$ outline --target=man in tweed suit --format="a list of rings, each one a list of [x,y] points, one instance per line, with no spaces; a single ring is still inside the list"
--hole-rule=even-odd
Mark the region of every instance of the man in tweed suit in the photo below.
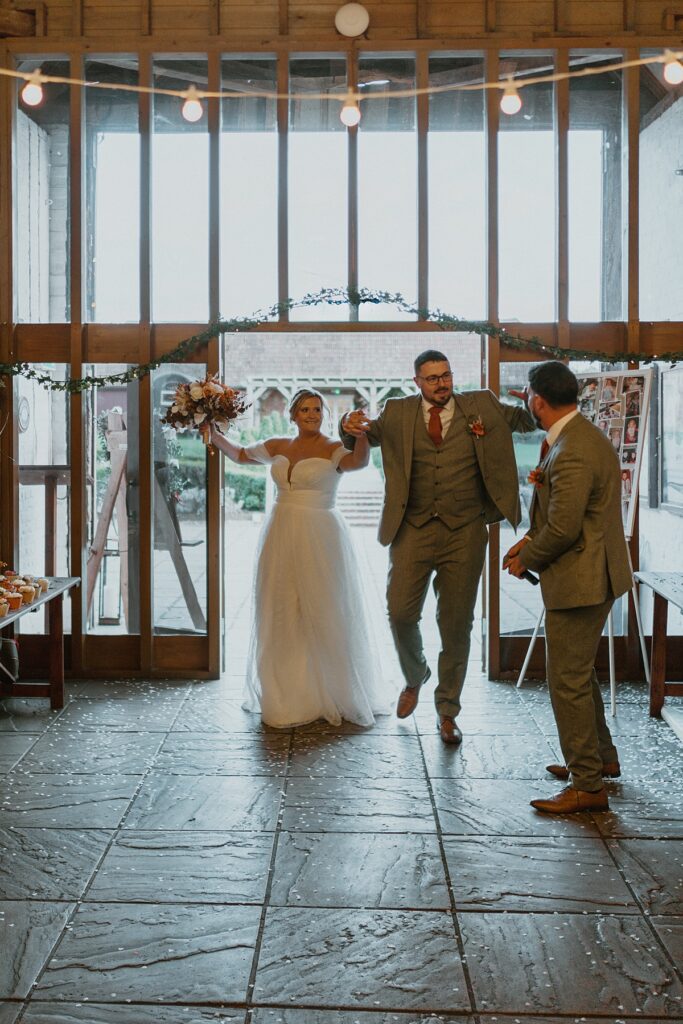
[[[529,409],[540,427],[547,431],[540,464],[536,469],[529,532],[505,555],[504,566],[517,577],[526,569],[539,571],[546,614],[546,667],[549,690],[565,765],[549,765],[548,769],[556,778],[571,779],[571,784],[551,799],[530,801],[537,810],[547,813],[568,813],[584,810],[606,810],[609,804],[602,778],[620,775],[617,752],[608,727],[594,666],[599,640],[613,601],[631,588],[631,574],[621,516],[619,461],[611,441],[577,411],[578,381],[565,364],[551,361],[533,367],[529,374]]]
[[[408,717],[417,705],[420,687],[431,674],[425,658],[419,624],[431,576],[437,598],[437,620],[441,641],[435,698],[440,736],[445,743],[459,743],[463,737],[456,722],[467,667],[474,608],[488,537],[487,524],[506,519],[515,527],[520,521],[519,485],[511,431],[532,432],[535,424],[525,407],[501,404],[490,391],[473,391],[455,395],[449,361],[440,351],[428,350],[416,358],[414,380],[421,394],[387,401],[379,418],[370,422],[361,411],[346,414],[342,421],[342,437],[348,446],[354,442],[344,429],[366,431],[371,445],[381,447],[385,477],[385,498],[379,530],[379,542],[390,547],[390,566],[387,590],[389,621],[406,685],[399,697],[397,716]]]

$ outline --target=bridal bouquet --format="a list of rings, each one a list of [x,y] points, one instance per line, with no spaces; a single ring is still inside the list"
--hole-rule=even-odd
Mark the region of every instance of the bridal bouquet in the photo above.
[[[228,429],[231,421],[247,409],[248,405],[241,393],[219,381],[216,374],[197,381],[181,383],[177,386],[173,401],[161,419],[162,423],[169,425],[180,433],[191,427],[199,429],[205,444],[209,443],[209,428],[212,424],[224,432]]]

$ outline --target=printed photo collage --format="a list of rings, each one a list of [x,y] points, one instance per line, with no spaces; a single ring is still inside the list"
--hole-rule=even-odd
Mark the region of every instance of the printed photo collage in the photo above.
[[[579,408],[582,414],[601,429],[610,439],[619,456],[621,469],[622,504],[628,507],[634,486],[634,474],[636,469],[638,446],[641,430],[641,416],[644,406],[645,377],[637,374],[616,374],[579,378]]]

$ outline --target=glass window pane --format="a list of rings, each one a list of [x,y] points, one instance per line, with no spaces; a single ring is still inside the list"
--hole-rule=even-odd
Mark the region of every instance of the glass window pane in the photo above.
[[[604,320],[619,320],[623,318],[623,272],[622,247],[625,195],[622,188],[624,156],[622,144],[622,73],[610,71],[593,76],[569,79],[570,105],[568,147],[568,208],[569,260],[568,305],[569,319],[576,322],[594,322]],[[589,51],[573,51],[570,55],[570,68],[577,71],[618,60],[620,55],[613,52],[607,55]]]
[[[458,391],[480,387],[480,344],[478,336],[446,332],[415,333],[410,331],[376,333],[369,324],[367,330],[350,332],[288,333],[280,331],[259,333],[257,345],[253,334],[233,334],[223,339],[225,360],[230,367],[229,384],[244,390],[251,405],[246,414],[231,429],[232,440],[245,444],[294,432],[287,413],[288,403],[299,386],[314,386],[323,393],[329,412],[324,418],[323,431],[336,438],[338,418],[353,407],[365,407],[371,417],[377,417],[387,398],[415,394],[413,361],[418,353],[435,346],[449,357]],[[251,628],[253,575],[257,561],[257,544],[265,513],[271,511],[275,494],[266,466],[236,465],[226,459],[226,492],[224,510],[226,538],[225,616],[229,673],[243,671]],[[381,452],[374,448],[367,468],[340,476],[336,507],[351,528],[362,566],[371,630],[380,651],[385,679],[396,681],[397,691],[403,685],[388,624],[385,598],[388,550],[377,543],[377,527],[383,503],[384,485]],[[423,622],[427,657],[434,660],[440,651],[433,592],[429,592]],[[482,631],[475,626],[470,663],[474,670],[481,661],[479,639]]]
[[[429,199],[429,307],[473,319],[486,317],[486,172],[484,122],[484,91],[431,93],[429,101],[428,178]],[[430,87],[484,81],[483,59],[478,56],[431,56],[430,61]]]
[[[525,85],[520,94],[523,108],[515,115],[500,114],[499,155],[499,314],[502,321],[547,322],[556,318],[556,248],[555,155],[553,89],[552,82]],[[552,56],[509,53],[501,55],[501,76],[526,77],[551,73],[553,68]]]
[[[86,628],[90,633],[135,634],[140,632],[139,577],[139,472],[138,382],[92,388],[82,393],[86,421],[87,559],[85,576]],[[95,377],[126,372],[127,365],[96,364],[85,368],[85,372]]]
[[[683,151],[681,147],[681,115],[683,111],[683,100],[680,87],[668,84],[663,76],[664,64],[652,63],[640,68],[639,201],[640,319],[667,320],[683,320],[683,290],[680,285],[683,275],[683,253],[680,242],[683,231]],[[643,51],[642,56],[660,55],[662,51]]]
[[[673,367],[669,366],[662,367],[661,378],[661,498],[663,503],[683,509],[683,373],[679,366]]]
[[[15,569],[38,576],[69,576],[70,509],[69,397],[63,392],[46,389],[33,380],[18,375],[15,379],[16,425],[18,435],[19,525],[19,562]],[[46,614],[40,613],[24,617],[16,624],[22,633],[46,633]],[[68,368],[65,364],[32,364],[38,372],[60,381],[67,380]],[[71,601],[64,601],[65,631],[70,631]]]
[[[289,220],[289,293],[294,300],[328,287],[347,287],[348,206],[347,202],[348,180],[347,131],[340,121],[340,103],[331,100],[302,98],[290,100],[288,148],[289,172],[288,216]],[[346,61],[342,58],[311,58],[292,59],[290,63],[290,92],[302,96],[308,94],[343,95],[346,88]],[[292,310],[291,318],[297,320],[337,320],[349,317],[346,306],[321,306]]]
[[[358,184],[359,284],[366,288],[399,293],[410,303],[417,299],[417,146],[415,97],[369,100],[361,104],[362,117],[358,134]],[[413,57],[368,56],[359,59],[359,91],[369,96],[374,92],[389,92],[415,88],[415,63]],[[411,315],[402,313],[388,305],[363,304],[358,315],[363,320],[414,319]]]
[[[69,85],[45,84],[43,88],[44,100],[37,106],[30,106],[18,98],[17,102],[14,159],[14,302],[16,322],[63,323],[70,319],[69,270],[70,221],[69,214]],[[70,62],[58,58],[21,60],[17,70],[31,72],[41,67],[44,74],[65,77],[70,75]]]
[[[86,319],[94,323],[137,322],[140,316],[139,269],[140,223],[140,142],[138,124],[138,96],[133,93],[90,88],[83,91],[85,103],[85,141],[87,158],[85,162],[84,245]],[[138,85],[137,69],[131,69],[132,59],[99,57],[87,59],[85,78],[89,81]]]
[[[660,447],[661,507],[650,508],[648,501],[642,500],[645,467],[641,468],[641,500],[639,506],[639,568],[644,571],[683,571],[683,547],[680,542],[683,507],[683,367],[659,363],[659,432],[661,436]],[[650,633],[653,611],[653,594],[649,587],[640,586],[639,591],[641,611],[645,632]],[[683,612],[669,602],[667,635],[683,635]],[[653,379],[653,388],[657,385]]]
[[[206,490],[206,449],[197,431],[190,431],[180,434],[171,428],[162,426],[160,419],[171,403],[178,383],[204,378],[206,367],[199,364],[174,364],[166,363],[152,374],[153,430],[153,477],[152,488],[154,515],[153,608],[153,627],[156,634],[206,634],[207,584],[207,513]]]
[[[276,60],[230,57],[222,61],[222,91],[238,91],[247,95],[223,100],[220,151],[220,308],[224,316],[247,315],[272,305],[277,301],[278,243],[278,148],[276,103],[273,99],[249,98],[249,91],[277,92]]]
[[[155,95],[152,149],[152,295],[153,319],[158,322],[205,322],[209,316],[208,283],[208,183],[209,153],[206,102],[201,119],[191,124],[180,114],[184,103],[176,97]],[[153,80],[156,87],[168,89],[207,88],[207,65],[204,59],[159,58],[155,61]]]

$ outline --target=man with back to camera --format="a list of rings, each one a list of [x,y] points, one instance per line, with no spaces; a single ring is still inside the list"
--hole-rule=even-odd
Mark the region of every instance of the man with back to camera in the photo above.
[[[620,776],[618,757],[606,720],[594,664],[599,642],[613,600],[630,590],[632,579],[621,515],[619,458],[609,438],[580,414],[577,408],[578,382],[573,373],[561,362],[551,361],[534,366],[529,373],[528,406],[538,425],[547,432],[535,476],[529,532],[507,552],[502,566],[518,578],[526,569],[539,571],[545,609],[546,669],[550,695],[565,765],[549,765],[547,770],[558,779],[570,779],[570,785],[550,799],[531,800],[531,805],[544,813],[571,813],[581,810],[608,810],[608,799],[603,779]]]
[[[456,722],[468,661],[474,609],[488,538],[487,524],[506,519],[516,528],[520,520],[519,486],[511,431],[530,432],[536,427],[526,407],[502,404],[488,389],[454,394],[451,368],[445,355],[438,350],[426,350],[413,363],[419,395],[388,399],[379,417],[371,422],[361,410],[345,414],[341,422],[341,436],[349,448],[354,442],[343,428],[366,430],[371,445],[381,447],[385,477],[385,495],[379,531],[379,542],[390,548],[387,602],[390,625],[405,682],[398,701],[397,716],[405,719],[416,709],[420,688],[431,675],[424,654],[419,622],[430,581],[433,575],[441,649],[438,661],[438,682],[434,694],[440,738],[446,743],[459,744],[463,736]],[[525,400],[525,392],[510,393]]]

